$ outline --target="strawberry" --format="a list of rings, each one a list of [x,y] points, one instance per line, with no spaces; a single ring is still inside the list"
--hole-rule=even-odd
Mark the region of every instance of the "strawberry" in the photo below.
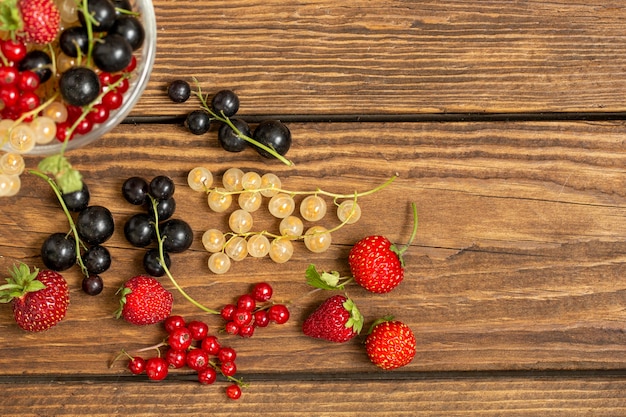
[[[170,314],[172,309],[173,297],[172,293],[165,289],[157,279],[143,275],[139,275],[128,280],[120,289],[117,293],[121,293],[120,306],[116,313],[117,318],[123,317],[127,322],[137,325],[145,325],[157,323],[166,319]]]
[[[12,302],[14,319],[21,328],[30,332],[37,332],[46,330],[54,326],[65,317],[69,303],[69,291],[67,283],[62,274],[49,270],[40,271],[35,267],[33,273],[25,263],[14,267],[11,273],[11,277],[6,279],[8,283],[0,286],[0,302],[5,303]]]
[[[2,0],[0,7],[0,30],[12,31],[15,32],[26,41],[38,44],[46,44],[52,42],[56,37],[60,29],[60,13],[54,0]]]
[[[371,332],[367,336],[365,343],[366,352],[371,362],[385,370],[395,369],[406,365],[412,361],[416,353],[416,339],[411,329],[405,324],[399,321],[388,318],[377,321],[373,324]]]
[[[399,247],[389,241],[386,237],[378,235],[367,236],[359,241],[351,248],[348,259],[351,272],[356,282],[370,292],[381,294],[389,292],[399,285],[404,278],[404,264],[403,255],[410,246],[417,232],[417,212],[416,207],[413,203],[413,216],[414,222],[412,235],[405,246]]]
[[[330,297],[319,306],[303,323],[303,330],[304,334],[310,337],[317,338],[339,343],[346,342],[354,337],[361,331],[363,323],[363,317],[352,300],[342,295],[336,295]]]

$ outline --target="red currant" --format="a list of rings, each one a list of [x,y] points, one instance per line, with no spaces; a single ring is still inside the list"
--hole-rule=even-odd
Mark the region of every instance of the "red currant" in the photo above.
[[[226,304],[221,310],[220,314],[223,319],[227,321],[232,320],[234,311],[235,311],[237,307],[233,304]]]
[[[128,363],[128,368],[132,374],[137,375],[142,373],[145,369],[146,365],[146,361],[142,358],[137,356],[138,357],[133,357]]]
[[[12,85],[5,85],[0,87],[0,99],[4,104],[5,108],[12,107],[16,105],[20,96],[20,93],[18,89],[15,85],[11,84]]]
[[[63,142],[67,140],[71,140],[74,135],[73,131],[71,135],[70,136],[69,131],[71,127],[70,123],[66,121],[66,122],[57,123],[57,129],[56,134],[55,136],[58,141]]]
[[[37,89],[40,84],[40,80],[38,76],[34,71],[27,70],[20,73],[17,82],[17,87],[22,91],[33,91]]]
[[[108,120],[110,113],[108,109],[102,104],[98,104],[93,106],[90,112],[88,113],[87,118],[91,121],[96,124],[102,123]]]
[[[254,333],[255,327],[254,325],[249,324],[247,325],[241,326],[239,330],[239,336],[246,338],[252,337]]]
[[[23,43],[18,41],[14,41],[10,39],[0,42],[0,49],[5,58],[14,63],[18,63],[20,61],[26,56],[27,52],[27,46]]]
[[[224,329],[227,334],[233,335],[237,335],[239,332],[239,325],[233,321],[230,321],[226,323]]]
[[[201,371],[209,366],[209,358],[207,352],[201,349],[191,349],[187,354],[187,365],[192,369],[197,371]]]
[[[269,322],[270,322],[268,312],[265,310],[259,310],[255,312],[254,313],[254,325],[257,327],[264,327],[268,326]]]
[[[289,318],[290,314],[288,309],[285,305],[281,304],[275,304],[269,308],[268,313],[269,319],[274,322],[278,324],[283,324],[287,322]]]
[[[273,289],[269,283],[263,282],[255,284],[252,290],[252,295],[254,299],[258,302],[265,302],[271,299],[273,293]]]
[[[16,67],[6,66],[0,66],[0,86],[11,85],[15,83],[19,77],[19,73]]]
[[[208,335],[208,325],[201,321],[194,320],[188,323],[187,327],[191,333],[192,339],[197,341],[202,340]]]
[[[227,361],[229,362],[225,362],[220,365],[220,370],[223,375],[228,377],[229,376],[234,376],[236,372],[237,369],[235,363],[232,361]]]
[[[204,338],[201,343],[201,349],[205,351],[210,355],[217,355],[219,351],[221,346],[216,336],[211,335]]]
[[[217,356],[218,356],[219,361],[223,363],[226,362],[231,362],[235,360],[237,355],[236,356],[236,352],[233,348],[229,347],[221,347],[219,351]]]
[[[123,96],[120,92],[112,90],[108,92],[103,96],[102,100],[102,104],[106,106],[110,110],[114,110],[120,108],[123,103]]]
[[[159,357],[155,357],[147,360],[145,369],[147,376],[150,380],[163,380],[167,376],[168,372],[168,365],[164,358]]]
[[[175,368],[181,368],[186,365],[187,361],[187,355],[186,351],[171,348],[167,350],[165,355],[165,359],[170,367]]]
[[[240,310],[244,310],[252,312],[255,308],[256,306],[256,302],[252,295],[248,294],[244,294],[239,297],[237,301],[237,308]]]
[[[168,339],[168,343],[170,347],[175,349],[182,350],[187,350],[190,346],[192,342],[192,338],[189,329],[185,327],[181,327],[173,330],[169,335]]]
[[[18,108],[23,112],[27,112],[33,110],[38,107],[40,103],[40,99],[38,95],[31,91],[23,91],[20,95],[18,99],[17,104]]]
[[[116,87],[115,91],[121,94],[123,94],[127,92],[130,86],[129,81],[126,77],[125,79],[121,80],[117,87]]]
[[[137,60],[135,55],[132,55],[131,60],[127,67],[122,72],[129,73],[135,70],[137,66]]]
[[[171,334],[175,329],[185,327],[186,323],[183,317],[179,315],[173,315],[171,316],[167,317],[164,323],[165,330],[166,330],[168,334]]]
[[[217,378],[217,372],[212,367],[208,367],[198,372],[198,379],[201,384],[205,385],[209,385],[215,382]]]
[[[93,127],[93,123],[92,122],[89,118],[85,117],[76,125],[75,129],[75,133],[83,135],[91,131]]]
[[[240,398],[242,393],[241,387],[237,384],[233,384],[226,387],[226,394],[228,398],[235,400]]]
[[[252,320],[252,314],[250,310],[237,309],[234,314],[233,317],[232,321],[239,327],[250,324]]]

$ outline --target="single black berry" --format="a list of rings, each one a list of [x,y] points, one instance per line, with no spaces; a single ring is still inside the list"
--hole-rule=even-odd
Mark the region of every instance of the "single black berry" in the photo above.
[[[122,188],[122,194],[125,199],[130,203],[136,205],[141,205],[145,203],[148,195],[149,190],[149,186],[147,181],[140,177],[130,177],[123,183]]]
[[[122,71],[129,65],[132,59],[132,54],[133,50],[131,44],[120,34],[110,33],[105,36],[94,43],[92,56],[95,64],[100,70],[111,73]]]
[[[83,181],[83,186],[81,190],[65,194],[62,194],[62,198],[68,210],[75,212],[79,212],[87,207],[89,203],[90,199],[90,194],[87,186]]]
[[[37,74],[42,84],[52,77],[52,60],[48,54],[41,50],[32,50],[19,62],[18,69],[21,73],[26,70],[31,70]]]
[[[124,226],[124,234],[128,242],[135,247],[144,247],[149,245],[155,237],[154,220],[148,213],[137,213],[130,217],[126,222]]]
[[[178,219],[169,219],[160,226],[160,236],[164,239],[163,246],[166,251],[172,253],[178,253],[187,250],[191,245],[193,241],[193,232],[189,224],[182,220]]]
[[[223,149],[229,152],[239,152],[248,147],[248,142],[236,134],[228,124],[223,124],[218,131],[218,140]],[[230,120],[236,128],[245,136],[250,137],[251,132],[249,126],[243,119],[234,118]]]
[[[87,9],[92,18],[92,30],[95,32],[107,32],[112,26],[116,18],[115,4],[109,0],[87,0]],[[85,26],[85,17],[81,8],[78,8],[78,18],[82,26]]]
[[[113,235],[114,229],[114,220],[110,210],[102,206],[94,205],[88,207],[80,212],[77,217],[76,226],[80,238],[90,245],[95,245],[103,243]]]
[[[41,255],[44,265],[48,268],[55,271],[63,271],[73,266],[76,262],[76,241],[70,236],[65,233],[52,233],[43,243],[41,249]]]
[[[254,131],[253,138],[260,143],[274,149],[279,155],[285,155],[289,149],[292,141],[290,132],[286,125],[277,120],[267,120],[261,122]],[[270,153],[256,146],[256,149],[260,155],[269,158],[273,157]]]
[[[229,90],[221,90],[215,94],[212,100],[212,108],[214,112],[218,114],[222,114],[227,117],[230,117],[236,114],[239,108],[239,98],[233,91]]]
[[[167,92],[169,97],[173,102],[178,103],[182,103],[186,101],[190,98],[191,92],[191,88],[188,82],[183,80],[175,80],[169,84]]]
[[[150,275],[156,277],[160,277],[165,274],[165,270],[162,265],[160,260],[159,249],[153,248],[147,251],[144,256],[143,260],[143,264],[145,272]],[[165,261],[165,264],[168,269],[171,265],[171,260],[168,253],[164,251],[163,257]]]
[[[127,40],[133,51],[136,50],[142,46],[145,39],[145,31],[142,24],[136,17],[129,15],[119,16],[115,21],[108,33],[111,34],[118,34]]]
[[[169,219],[174,214],[176,207],[176,202],[173,196],[166,199],[157,201],[156,209],[159,221],[163,221]],[[147,204],[147,210],[151,218],[153,219],[155,218],[153,206],[150,201],[150,204]]]
[[[81,26],[74,26],[64,30],[61,33],[59,39],[59,45],[61,49],[67,56],[74,57],[78,57],[79,54],[86,55],[88,51],[89,41],[87,30]]]
[[[100,274],[104,272],[110,268],[111,264],[111,257],[110,253],[106,247],[99,245],[92,245],[82,256],[83,262],[87,270],[91,274]]]
[[[171,178],[167,176],[163,175],[159,175],[152,179],[149,185],[149,192],[151,196],[158,200],[163,200],[168,199],[173,196],[175,189],[175,185]]]
[[[59,86],[61,94],[66,102],[72,105],[81,107],[89,104],[97,98],[100,92],[101,83],[98,76],[91,68],[77,66],[71,68],[63,73],[59,81]]]
[[[209,113],[204,110],[194,110],[188,114],[185,123],[186,128],[193,134],[200,135],[206,133],[210,129],[211,119]]]
[[[93,296],[97,295],[101,293],[104,287],[102,278],[99,275],[91,274],[89,276],[85,276],[82,281],[82,285],[81,286],[83,291],[87,294]]]

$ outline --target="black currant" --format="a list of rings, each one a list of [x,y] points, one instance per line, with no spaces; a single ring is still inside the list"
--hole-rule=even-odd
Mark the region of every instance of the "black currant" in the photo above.
[[[211,119],[209,113],[204,110],[194,110],[188,114],[185,123],[186,128],[193,134],[200,135],[206,133],[210,129]]]
[[[91,274],[99,274],[104,272],[110,268],[111,264],[111,257],[110,253],[106,247],[99,245],[92,245],[82,256],[83,262],[87,270]]]
[[[61,49],[67,56],[74,57],[78,57],[79,53],[83,55],[87,54],[89,43],[89,37],[86,29],[80,26],[73,26],[61,32],[59,39],[59,45]]]
[[[92,30],[95,32],[107,32],[113,24],[116,18],[116,12],[114,3],[109,0],[87,0],[87,9],[92,18]],[[82,26],[85,26],[85,17],[81,8],[78,8],[78,17]]]
[[[142,205],[146,201],[148,194],[149,190],[149,186],[147,181],[140,177],[130,177],[123,183],[122,188],[122,193],[125,199],[130,203],[136,205]]]
[[[124,226],[124,234],[128,242],[135,247],[144,247],[148,245],[153,241],[155,237],[154,220],[148,213],[137,213],[130,217],[126,222]]]
[[[163,221],[169,219],[174,214],[176,207],[176,202],[173,196],[166,199],[157,201],[157,213],[159,221]],[[147,210],[153,220],[155,218],[153,207],[151,203],[147,205]]]
[[[233,91],[229,90],[221,90],[215,94],[213,98],[211,103],[213,111],[218,114],[222,114],[227,117],[230,117],[236,114],[239,108],[239,98]]]
[[[145,38],[145,32],[142,24],[136,17],[129,15],[125,15],[117,18],[108,33],[109,34],[118,34],[127,40],[133,51],[136,50],[142,46]]]
[[[129,0],[112,0],[113,3],[116,9],[116,16],[118,17],[127,15],[123,12],[125,11],[129,12],[132,11],[132,6]]]
[[[76,241],[70,236],[64,233],[52,233],[43,243],[41,249],[41,255],[44,265],[48,268],[55,271],[63,271],[73,266],[76,262]]]
[[[76,223],[76,227],[80,238],[90,245],[94,245],[103,243],[113,235],[114,229],[114,220],[112,214],[106,207],[95,205],[86,208],[78,213]]]
[[[83,181],[83,186],[81,190],[65,194],[62,194],[62,198],[68,210],[74,212],[79,212],[87,207],[89,203],[90,199],[90,193],[87,186]]]
[[[175,185],[171,178],[167,176],[163,175],[159,175],[152,179],[149,185],[149,192],[151,196],[158,200],[162,200],[167,199],[173,196],[175,189]]]
[[[223,149],[229,152],[239,152],[244,150],[248,146],[248,142],[237,135],[228,124],[223,124],[218,131],[218,140]],[[234,118],[230,120],[236,128],[244,135],[250,137],[251,132],[249,126],[243,119]]]
[[[291,146],[291,134],[287,126],[277,120],[267,120],[261,122],[254,131],[253,138],[260,143],[274,149],[279,155],[285,155]],[[255,147],[259,154],[267,158],[273,157],[270,153],[258,147]]]
[[[156,277],[160,277],[165,274],[165,270],[161,264],[159,250],[155,248],[152,248],[147,251],[144,256],[143,260],[143,264],[145,272],[150,275]],[[163,257],[167,268],[170,268],[171,264],[171,260],[168,253],[164,251]]]
[[[169,219],[160,226],[160,234],[163,240],[164,238],[163,246],[166,251],[172,253],[179,253],[188,249],[191,245],[193,241],[193,232],[189,224],[182,220],[178,219]]]
[[[90,275],[83,278],[81,286],[83,291],[87,294],[93,296],[100,294],[103,290],[104,286],[102,278],[98,275],[94,274],[90,274]]]
[[[167,92],[169,97],[173,102],[178,103],[182,103],[186,101],[190,98],[191,93],[191,89],[190,85],[187,81],[181,80],[175,80],[169,84]]]
[[[18,70],[21,72],[27,70],[31,70],[37,74],[42,84],[52,77],[52,60],[48,54],[40,50],[32,50],[18,63]]]
[[[77,66],[71,68],[63,73],[59,81],[59,86],[61,94],[66,102],[73,105],[81,107],[89,104],[97,98],[100,92],[100,81],[98,76],[91,68]]]
[[[130,63],[132,59],[132,48],[130,43],[120,34],[110,33],[105,36],[94,43],[92,56],[95,64],[102,71],[113,73],[124,70]]]

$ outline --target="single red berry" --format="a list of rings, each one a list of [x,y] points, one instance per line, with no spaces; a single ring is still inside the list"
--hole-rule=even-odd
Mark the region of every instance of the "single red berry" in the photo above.
[[[229,347],[221,347],[219,351],[217,356],[219,361],[223,363],[226,362],[231,362],[235,360],[237,356],[236,352],[233,348]]]
[[[221,346],[216,336],[209,335],[202,340],[201,345],[201,349],[205,351],[210,355],[217,355],[221,347]]]
[[[251,293],[254,299],[258,302],[265,302],[271,299],[273,293],[273,289],[271,285],[265,282],[262,282],[255,284],[253,288]]]
[[[133,55],[132,54],[130,63],[127,66],[123,71],[123,72],[128,73],[130,73],[136,69],[137,65],[137,59],[135,55]]]
[[[259,327],[267,327],[270,321],[269,318],[268,312],[265,310],[257,310],[259,311],[254,312],[254,326]]]
[[[232,321],[239,327],[250,324],[252,320],[252,315],[251,311],[241,309],[237,309],[234,313]]]
[[[149,379],[157,381],[165,379],[168,374],[168,363],[163,358],[159,357],[155,357],[147,360],[146,365],[145,371]]]
[[[352,300],[343,295],[334,295],[325,300],[317,309],[306,318],[302,325],[303,333],[310,337],[322,339],[338,343],[344,343],[355,337],[361,331],[363,323],[363,317],[358,309]]]
[[[20,93],[18,88],[15,85],[11,84],[9,85],[5,85],[0,87],[0,102],[4,103],[4,107],[7,108],[12,107],[16,105],[20,97]]]
[[[372,363],[383,369],[388,370],[395,369],[406,365],[412,361],[416,353],[416,341],[413,331],[405,324],[396,320],[382,320],[374,323],[372,330],[366,339],[365,344],[367,354]]]
[[[83,135],[91,131],[93,127],[93,123],[89,118],[85,117],[76,124],[75,131],[78,134]]]
[[[120,290],[121,295],[120,300],[120,305],[116,313],[116,317],[123,317],[127,322],[137,325],[147,325],[157,323],[163,321],[171,315],[173,296],[158,280],[152,277],[143,275],[139,275],[132,278],[127,281]]]
[[[109,110],[113,110],[117,109],[122,106],[124,98],[122,94],[115,90],[113,90],[108,92],[103,96],[102,100],[102,104],[108,108]]]
[[[234,313],[237,308],[234,304],[225,304],[221,310],[220,314],[223,319],[227,321],[232,320],[233,316]]]
[[[121,80],[117,87],[116,87],[115,91],[123,95],[124,94],[127,92],[130,86],[129,81],[126,77],[125,79]]]
[[[26,56],[27,52],[27,47],[25,43],[20,41],[8,39],[1,42],[0,47],[2,54],[10,61],[14,63],[18,63]]]
[[[172,315],[165,319],[164,324],[165,329],[168,334],[172,333],[175,329],[187,326],[185,320],[182,316],[178,315]]]
[[[239,330],[239,336],[243,337],[244,338],[249,338],[253,336],[255,330],[255,326],[251,324],[241,326]]]
[[[186,350],[191,346],[192,340],[191,334],[188,328],[182,327],[174,330],[169,334],[168,341],[168,345],[172,348],[180,350]]]
[[[207,324],[201,321],[195,320],[189,322],[187,326],[191,334],[192,339],[198,341],[203,340],[208,334],[209,329]]]
[[[237,335],[239,332],[240,327],[238,324],[233,321],[230,321],[225,324],[224,329],[227,334],[233,335]]]
[[[243,310],[251,312],[256,308],[256,302],[252,295],[248,294],[243,294],[238,298],[237,303],[237,309],[239,310]]]
[[[283,324],[287,322],[290,316],[289,310],[285,305],[281,304],[276,304],[271,306],[268,310],[268,316],[270,320],[278,324]]]
[[[20,73],[17,82],[17,87],[22,91],[33,91],[37,89],[40,84],[40,80],[38,75],[34,72],[29,70],[25,70]]]
[[[229,376],[234,376],[237,370],[235,362],[231,361],[227,361],[229,362],[223,362],[220,366],[220,370],[223,375],[228,377]]]
[[[110,111],[102,104],[97,104],[92,107],[90,112],[86,116],[92,123],[97,124],[103,123],[108,119],[110,115]]]
[[[17,80],[19,76],[19,72],[16,67],[6,66],[0,66],[0,86],[13,85]],[[19,96],[19,89],[17,93]]]
[[[171,348],[166,351],[165,355],[165,359],[169,366],[173,368],[181,368],[186,365],[187,361],[187,355],[186,351],[172,348]]]
[[[240,386],[236,384],[233,384],[226,387],[226,394],[228,398],[235,400],[240,398],[242,394],[242,391]]]
[[[199,371],[206,369],[209,365],[209,358],[207,352],[201,349],[191,349],[187,354],[187,366],[194,370]]]
[[[68,122],[61,122],[56,124],[57,128],[55,136],[57,140],[61,142],[65,142],[67,140],[71,140],[74,136],[74,132],[72,132],[70,136],[69,130],[71,129],[71,124]]]
[[[210,366],[198,372],[198,379],[200,383],[204,385],[208,385],[212,384],[216,381],[217,377],[217,372]]]
[[[141,357],[136,356],[129,360],[128,364],[128,368],[132,374],[137,375],[142,373],[145,369],[146,365],[146,361]]]

